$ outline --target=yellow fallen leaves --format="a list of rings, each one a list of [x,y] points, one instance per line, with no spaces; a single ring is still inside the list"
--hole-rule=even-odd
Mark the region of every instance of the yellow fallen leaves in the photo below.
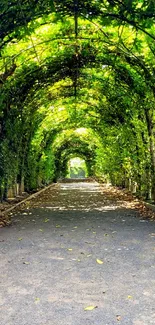
[[[21,237],[17,239],[19,240],[17,241],[20,241],[24,238]]]
[[[45,219],[44,221],[45,223],[49,222],[50,219],[46,218]]]
[[[72,251],[74,249],[70,248],[69,247],[68,251]]]
[[[56,225],[56,228],[60,228],[61,226],[60,225]]]
[[[85,307],[84,310],[86,311],[90,311],[95,309],[96,308],[98,307],[96,306],[87,306],[89,307]]]
[[[98,259],[96,259],[96,262],[101,265],[102,264],[104,263],[102,260]]]
[[[35,300],[35,304],[38,304],[40,302],[40,298],[37,298],[36,296]]]
[[[133,296],[129,295],[126,297],[129,299],[133,299]]]
[[[23,264],[28,265],[31,263],[25,261],[24,263],[23,261]]]

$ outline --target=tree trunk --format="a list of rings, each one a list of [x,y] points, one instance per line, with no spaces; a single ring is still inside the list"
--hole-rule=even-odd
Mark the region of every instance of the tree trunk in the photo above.
[[[3,200],[7,200],[8,196],[8,181],[9,180],[5,179],[4,184],[3,198]]]
[[[150,151],[151,163],[151,167],[152,185],[152,198],[155,203],[155,148],[154,131],[153,114],[151,114],[150,110],[145,109],[145,113],[147,125],[148,132],[149,138]]]

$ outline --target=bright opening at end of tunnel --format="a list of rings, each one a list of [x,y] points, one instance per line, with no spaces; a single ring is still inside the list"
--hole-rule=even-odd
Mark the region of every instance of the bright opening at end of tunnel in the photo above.
[[[68,171],[67,178],[76,179],[82,179],[87,177],[88,176],[87,167],[85,161],[85,160],[79,157],[74,157],[76,158],[71,158],[68,162]]]

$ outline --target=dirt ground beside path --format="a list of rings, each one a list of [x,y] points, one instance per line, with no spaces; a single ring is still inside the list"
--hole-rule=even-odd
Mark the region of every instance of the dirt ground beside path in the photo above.
[[[0,280],[0,311],[1,325],[111,325],[115,324],[130,325],[146,325],[155,324],[155,223],[139,217],[132,198],[121,196],[120,192],[113,188],[114,195],[110,194],[109,189],[94,182],[83,183],[64,183],[55,189],[48,190],[39,198],[27,203],[24,211],[15,213],[11,227],[0,228],[0,245],[1,249],[0,264],[1,273]]]

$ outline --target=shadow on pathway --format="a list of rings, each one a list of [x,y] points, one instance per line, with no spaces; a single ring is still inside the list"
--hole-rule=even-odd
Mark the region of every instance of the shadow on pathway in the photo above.
[[[147,220],[142,220],[138,217],[136,212],[121,200],[115,200],[106,193],[106,188],[101,187],[96,183],[67,183],[59,185],[57,191],[53,190],[46,192],[41,200],[37,199],[33,202],[33,207],[17,214],[13,218],[13,226],[0,229],[1,262],[0,260],[1,269],[0,286],[1,325],[111,325],[119,323],[125,325],[144,325],[155,324],[155,266],[154,223]],[[97,307],[90,311],[83,310],[89,306]]]

